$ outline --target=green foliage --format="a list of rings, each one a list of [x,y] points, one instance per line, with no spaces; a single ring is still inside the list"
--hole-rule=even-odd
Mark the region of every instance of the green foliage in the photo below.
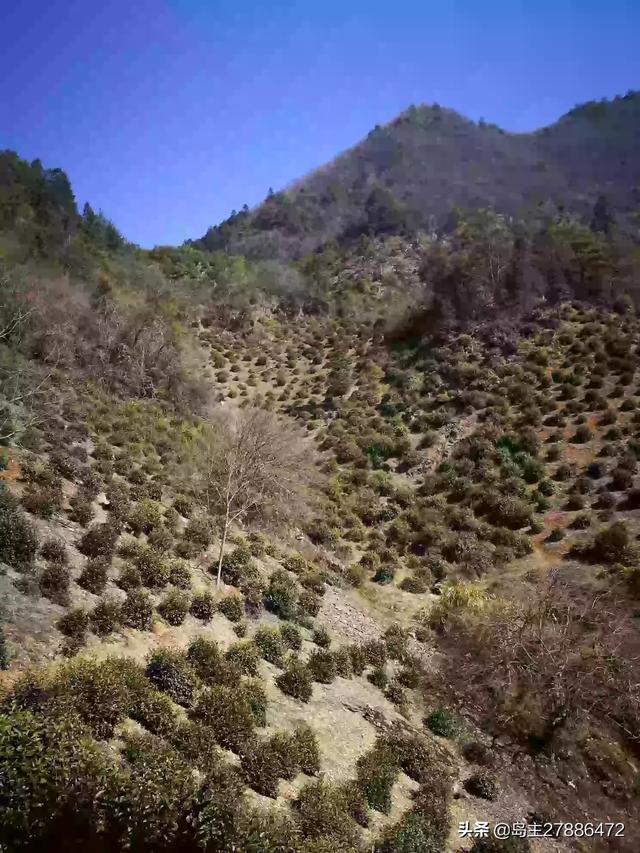
[[[135,506],[128,516],[128,524],[132,531],[136,534],[144,533],[149,534],[161,524],[162,516],[162,506],[157,502],[147,498],[143,498]]]
[[[451,712],[446,709],[436,709],[429,714],[425,719],[425,724],[434,734],[448,738],[454,738],[459,732],[461,727],[459,719]]]
[[[222,566],[222,578],[225,584],[235,586],[240,588],[248,581],[255,579],[257,573],[257,569],[251,557],[250,551],[244,547],[237,547],[231,552],[224,555]]]
[[[84,640],[86,636],[89,626],[89,615],[84,608],[78,607],[70,610],[66,613],[57,621],[56,626],[61,633],[67,637],[75,638],[79,640]]]
[[[465,789],[474,796],[491,801],[497,799],[500,789],[495,775],[486,770],[482,770],[469,777],[465,782]]]
[[[347,812],[346,799],[342,790],[323,779],[307,783],[301,790],[297,802],[297,812],[303,836],[310,839],[331,839],[332,849],[348,849],[348,846],[357,847],[358,843],[357,829]]]
[[[321,599],[319,595],[312,590],[303,590],[300,594],[298,603],[301,612],[312,617],[316,617],[320,611],[321,603]]]
[[[46,566],[39,578],[39,587],[42,594],[53,602],[63,606],[67,606],[69,602],[70,575],[68,566],[57,563]]]
[[[280,626],[280,633],[286,647],[295,651],[299,651],[302,647],[302,636],[299,627],[291,623],[287,623]]]
[[[163,618],[172,626],[178,626],[182,624],[190,610],[191,602],[190,597],[185,593],[176,589],[171,589],[166,594],[158,606],[158,611]]]
[[[17,502],[9,492],[4,483],[0,482],[0,561],[16,567],[30,564],[34,559],[37,548],[37,540],[35,530],[19,506]]]
[[[245,610],[244,599],[240,594],[232,594],[222,599],[218,605],[218,610],[228,619],[232,622],[238,622],[243,618]]]
[[[150,630],[152,625],[153,611],[153,605],[149,595],[146,591],[135,589],[131,589],[128,593],[126,598],[121,607],[121,621],[126,626],[140,630]]]
[[[166,693],[173,701],[188,708],[192,703],[197,685],[196,673],[182,653],[168,649],[159,649],[149,654],[147,661],[146,674],[150,681],[160,690]]]
[[[370,807],[385,814],[389,812],[391,805],[391,791],[398,775],[398,764],[393,752],[382,739],[378,739],[372,748],[358,759],[356,766],[356,773],[357,783],[364,795]]]
[[[297,611],[298,599],[298,590],[295,581],[282,569],[276,569],[271,575],[268,586],[265,591],[264,598],[264,602],[265,606],[269,611],[274,613],[284,620],[289,620],[295,617]]]
[[[79,550],[88,557],[93,558],[102,558],[110,560],[115,552],[120,530],[119,525],[109,522],[101,524],[96,524],[89,528],[82,537],[78,545]]]
[[[192,641],[187,650],[186,657],[189,663],[201,681],[210,686],[221,684],[227,684],[232,685],[237,683],[240,669],[231,658],[223,656],[215,640],[209,640],[203,637],[198,637]]]
[[[106,637],[116,629],[120,623],[120,617],[121,613],[119,604],[115,600],[105,599],[98,603],[94,609],[90,612],[89,617],[91,630],[100,637]]]
[[[312,641],[321,648],[328,648],[331,644],[331,636],[325,626],[319,626],[312,632]]]
[[[313,649],[308,660],[307,666],[314,681],[325,684],[331,683],[335,678],[337,674],[337,667],[335,657],[330,651],[321,649]]]
[[[296,657],[292,657],[287,661],[284,672],[279,675],[276,679],[276,684],[281,691],[287,695],[306,703],[311,698],[313,690],[313,676],[308,666],[306,665]]]
[[[257,630],[254,636],[254,642],[262,658],[267,661],[277,666],[281,666],[285,650],[285,646],[280,632],[276,628],[262,627]]]
[[[204,622],[208,622],[212,619],[216,609],[215,601],[211,593],[207,591],[203,591],[194,595],[192,599],[190,611],[194,617]]]
[[[225,654],[225,658],[231,665],[233,669],[236,669],[243,674],[254,677],[258,675],[259,669],[258,665],[260,657],[257,648],[253,642],[246,640],[234,643],[228,648]]]
[[[95,558],[88,561],[82,571],[77,581],[79,585],[88,591],[94,594],[99,595],[103,593],[106,587],[108,576],[108,571],[109,563],[102,558]]]
[[[246,692],[238,687],[216,685],[205,690],[199,695],[193,711],[193,718],[210,727],[218,743],[223,747],[242,754],[253,738],[256,722],[250,699]]]

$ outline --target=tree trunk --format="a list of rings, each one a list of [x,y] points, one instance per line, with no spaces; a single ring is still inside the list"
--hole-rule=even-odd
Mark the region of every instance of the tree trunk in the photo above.
[[[225,517],[220,546],[217,575],[217,586],[219,587],[221,583],[221,576],[224,553],[229,523],[229,514],[227,510]]]

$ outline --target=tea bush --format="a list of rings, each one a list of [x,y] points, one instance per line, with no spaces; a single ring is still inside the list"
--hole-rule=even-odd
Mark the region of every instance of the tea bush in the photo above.
[[[256,721],[249,698],[244,690],[224,685],[216,685],[205,690],[200,694],[192,713],[193,719],[201,722],[210,727],[218,743],[223,747],[241,754],[255,736]]]
[[[19,567],[29,565],[34,559],[37,549],[37,539],[35,529],[6,487],[4,483],[0,481],[0,560],[12,566]]]
[[[313,690],[313,678],[310,669],[302,662],[297,658],[292,658],[287,661],[284,672],[276,678],[276,684],[281,691],[287,695],[306,703],[311,698]]]
[[[370,807],[385,814],[389,812],[391,805],[391,791],[399,773],[398,764],[392,751],[382,739],[378,739],[372,748],[358,759],[356,766],[356,780]]]
[[[112,633],[119,626],[121,613],[120,606],[116,601],[109,599],[104,599],[98,603],[89,615],[90,626],[93,633],[101,637],[105,637]]]
[[[191,602],[190,597],[185,593],[176,589],[171,589],[166,594],[158,606],[158,611],[163,618],[172,626],[178,626],[182,624],[190,610]]]
[[[306,664],[314,681],[325,684],[333,682],[337,674],[337,667],[335,658],[331,652],[321,649],[313,649]]]
[[[121,618],[122,622],[125,626],[141,630],[150,630],[152,626],[153,612],[153,606],[149,594],[145,591],[137,589],[132,589],[128,593],[126,598],[121,607]]]
[[[288,623],[280,626],[280,633],[286,648],[298,651],[302,648],[302,637],[299,627],[291,623]]]
[[[250,641],[235,642],[228,648],[225,654],[225,658],[233,667],[243,674],[254,677],[258,675],[259,669],[259,661],[260,657],[256,646]]]
[[[285,646],[281,634],[277,629],[265,627],[260,627],[254,636],[254,642],[262,658],[267,661],[277,666],[281,666],[285,650]]]
[[[244,598],[238,594],[232,594],[222,599],[218,605],[218,609],[230,622],[238,622],[243,618],[245,610],[244,603]]]
[[[180,705],[188,707],[192,704],[198,681],[196,674],[182,653],[168,649],[159,649],[150,653],[147,659],[146,676],[152,684]]]
[[[298,598],[298,590],[295,581],[282,569],[276,569],[272,574],[264,594],[264,604],[267,609],[284,620],[289,620],[293,618],[297,612]]]
[[[39,587],[42,595],[46,597],[53,602],[62,606],[67,606],[69,602],[70,574],[67,566],[58,563],[54,563],[46,567],[41,573],[39,579]]]
[[[204,622],[208,622],[212,619],[216,609],[215,601],[211,593],[207,591],[203,591],[194,595],[192,599],[190,611],[194,617]]]
[[[77,581],[78,585],[92,593],[98,595],[102,594],[105,590],[108,578],[108,571],[109,563],[103,558],[95,558],[89,560],[83,569]]]
[[[198,637],[192,641],[187,650],[186,659],[203,683],[210,686],[221,684],[237,684],[239,677],[239,669],[234,662],[223,656],[218,645],[215,640],[209,640],[203,637]]]

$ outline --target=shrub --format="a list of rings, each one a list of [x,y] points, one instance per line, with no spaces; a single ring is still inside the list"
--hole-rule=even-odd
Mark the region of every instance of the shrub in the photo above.
[[[253,740],[248,743],[243,751],[241,762],[242,774],[247,785],[257,792],[265,796],[276,798],[280,772],[281,757],[272,746],[271,741],[257,741]]]
[[[474,796],[493,801],[498,798],[499,790],[499,786],[494,775],[485,770],[483,770],[475,774],[465,781],[464,786],[466,790]]]
[[[165,596],[158,606],[158,610],[161,616],[172,626],[178,626],[183,623],[189,611],[191,603],[190,598],[187,594],[176,589],[171,589]]]
[[[297,651],[302,648],[302,636],[299,628],[296,625],[289,623],[280,626],[280,633],[285,646],[289,649]]]
[[[331,644],[331,637],[327,629],[323,626],[319,626],[313,631],[312,636],[312,641],[317,645],[322,648],[328,648]]]
[[[154,589],[159,589],[165,587],[169,581],[170,569],[168,564],[164,562],[161,555],[147,544],[141,543],[134,547],[132,556],[135,564],[140,573],[142,584],[147,587]]]
[[[312,674],[309,668],[301,661],[297,657],[288,659],[284,672],[276,678],[276,684],[281,691],[287,695],[306,703],[312,697],[313,683]]]
[[[218,645],[214,640],[208,640],[203,637],[197,637],[188,648],[186,657],[191,666],[201,680],[209,686],[220,684],[237,684],[239,671],[234,665],[223,657]]]
[[[331,683],[335,678],[337,674],[337,668],[335,658],[331,652],[320,649],[314,649],[311,653],[307,665],[309,670],[314,681],[325,684]]]
[[[382,690],[384,690],[388,683],[388,676],[384,667],[375,667],[372,671],[368,673],[367,678],[370,683]]]
[[[256,646],[250,641],[243,641],[232,644],[225,653],[225,658],[235,669],[244,674],[250,676],[257,676],[259,671],[258,667],[259,661],[259,655]]]
[[[132,565],[125,565],[121,571],[116,583],[122,589],[127,592],[141,587],[142,583],[142,579],[140,573],[136,567]]]
[[[246,620],[241,620],[233,624],[233,631],[237,637],[242,638],[246,636],[248,627]]]
[[[93,500],[84,491],[80,491],[69,499],[70,511],[70,518],[85,528],[90,523],[94,516]]]
[[[148,538],[149,544],[157,551],[161,553],[167,553],[172,549],[174,542],[174,536],[168,527],[161,525],[153,529]],[[190,574],[187,569],[187,578],[190,585]],[[185,578],[184,571],[178,577]],[[174,561],[173,565],[177,565],[180,561]]]
[[[170,698],[164,693],[151,689],[140,693],[129,712],[129,716],[142,725],[151,733],[163,738],[169,738],[175,731],[177,724],[177,716]]]
[[[247,698],[249,702],[256,725],[262,727],[266,726],[266,717],[267,701],[265,692],[261,682],[257,679],[250,679],[243,682],[239,687]]]
[[[185,518],[190,518],[194,506],[193,501],[190,497],[183,495],[177,495],[173,502],[173,506],[177,512]]]
[[[178,588],[184,590],[190,590],[191,586],[191,573],[188,564],[182,560],[176,559],[169,564],[169,583]]]
[[[196,674],[183,654],[177,651],[166,649],[158,649],[151,653],[147,659],[146,674],[152,684],[167,695],[175,702],[186,707],[191,706],[197,684]]]
[[[443,772],[442,761],[429,741],[425,738],[415,734],[398,729],[392,731],[383,739],[391,751],[399,767],[410,778],[421,784],[427,782],[435,775],[439,775]]]
[[[85,640],[89,625],[89,615],[83,608],[78,607],[70,610],[61,617],[56,624],[57,628],[64,636]]]
[[[209,518],[205,516],[195,516],[190,519],[184,532],[184,540],[194,546],[199,550],[203,550],[209,546],[213,539],[214,530],[213,521]]]
[[[294,617],[296,613],[298,601],[298,592],[296,582],[282,569],[276,569],[271,575],[268,586],[264,594],[264,604],[267,609],[281,618],[281,619],[288,620]]]
[[[128,519],[128,524],[132,531],[136,534],[144,533],[148,535],[161,524],[162,518],[162,506],[157,502],[147,498],[143,498],[135,506],[129,514]]]
[[[360,645],[353,645],[349,647],[349,652],[351,660],[351,664],[354,675],[358,676],[362,674],[368,662],[366,652],[364,646]]]
[[[153,610],[153,606],[149,594],[145,591],[137,589],[133,589],[129,591],[125,600],[121,607],[121,620],[124,625],[139,630],[150,630],[152,626]]]
[[[341,647],[333,651],[333,655],[336,666],[337,675],[346,678],[351,678],[353,673],[352,660],[350,650],[348,647]]]
[[[61,481],[56,481],[51,483],[38,485],[32,484],[28,485],[22,498],[22,504],[27,511],[42,518],[47,519],[51,518],[55,513],[61,510],[63,503],[63,494]]]
[[[81,539],[78,548],[87,557],[95,558],[102,557],[110,560],[114,555],[120,531],[119,525],[112,523],[94,524],[87,530]]]
[[[385,814],[389,812],[391,805],[391,791],[399,772],[398,764],[392,751],[384,741],[379,738],[374,745],[373,748],[359,758],[356,764],[356,777],[358,786],[363,793],[370,807]]]
[[[388,566],[381,566],[375,573],[371,580],[374,582],[383,585],[385,585],[393,582],[395,575],[395,568]]]
[[[103,593],[107,584],[109,563],[102,558],[95,558],[88,561],[81,573],[77,581],[80,586],[86,590],[94,594],[99,595]]]
[[[407,655],[407,646],[409,635],[407,630],[396,624],[392,626],[385,631],[384,638],[388,656],[393,659],[401,660]]]
[[[257,574],[257,568],[252,560],[250,551],[243,547],[237,547],[234,551],[224,555],[222,565],[222,578],[225,584],[238,587],[242,587],[246,582],[255,578]],[[217,565],[210,570],[217,571]]]
[[[40,553],[43,558],[52,563],[67,564],[68,562],[68,556],[65,544],[62,540],[51,538],[44,542],[40,549]]]
[[[385,642],[372,640],[367,642],[361,647],[367,664],[372,666],[383,667],[387,659],[387,648]]]
[[[396,679],[389,684],[384,692],[387,699],[395,705],[400,707],[407,706],[408,698],[406,692],[400,683]]]
[[[448,738],[453,738],[460,732],[460,721],[453,713],[445,709],[436,709],[425,718],[425,724],[434,734]]]
[[[218,743],[223,747],[241,754],[253,739],[256,721],[247,692],[238,688],[224,685],[216,685],[205,690],[200,694],[192,713],[194,719],[199,721],[210,727]]]
[[[59,667],[51,687],[53,695],[62,706],[74,710],[91,729],[97,738],[104,739],[112,737],[114,727],[124,719],[128,714],[137,690],[145,689],[146,683],[142,670],[133,661],[114,658],[108,658],[100,662],[86,658],[77,658]]]
[[[181,754],[201,771],[213,775],[221,766],[221,754],[212,730],[202,723],[191,720],[185,720],[177,725],[170,735],[171,743]]]
[[[593,438],[593,433],[589,426],[585,424],[582,424],[577,427],[576,432],[572,440],[575,443],[585,443],[589,441]]]
[[[109,636],[120,624],[120,606],[115,600],[105,599],[98,603],[89,616],[91,630],[97,635],[101,637]]]
[[[254,641],[263,659],[277,666],[281,666],[285,648],[281,634],[276,629],[265,627],[260,627],[254,636]]]
[[[346,800],[342,790],[322,779],[308,783],[301,789],[296,805],[301,830],[304,838],[331,840],[324,850],[338,849],[351,851],[358,848],[359,839],[357,830],[346,810]],[[318,853],[325,853],[321,846]]]
[[[194,594],[191,604],[190,612],[195,618],[208,623],[213,617],[216,607],[214,599],[211,593],[207,591]]]
[[[4,483],[0,482],[0,561],[16,567],[30,564],[35,556],[37,548],[37,541],[35,529],[6,487]]]
[[[230,622],[237,622],[243,618],[245,610],[244,605],[244,600],[242,596],[238,594],[232,594],[222,599],[218,605],[218,609]]]
[[[311,590],[303,590],[299,597],[299,607],[302,612],[312,617],[316,617],[320,611],[321,601],[320,597],[316,593]]]
[[[53,602],[63,606],[67,606],[69,601],[70,576],[68,567],[58,563],[54,563],[46,567],[40,575],[39,582],[39,587],[42,595],[46,597]]]
[[[320,772],[320,757],[318,744],[316,736],[312,729],[308,725],[302,724],[295,728],[292,736],[293,744],[295,751],[295,761],[301,772],[310,775],[314,775]]]
[[[598,532],[594,540],[592,548],[592,552],[595,559],[608,563],[624,563],[629,549],[629,535],[628,530],[624,522],[620,521],[615,523],[604,529]]]

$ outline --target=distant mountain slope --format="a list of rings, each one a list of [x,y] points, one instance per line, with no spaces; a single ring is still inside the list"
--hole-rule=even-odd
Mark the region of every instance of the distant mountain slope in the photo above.
[[[363,234],[400,233],[443,226],[454,205],[468,208],[491,207],[508,214],[526,214],[544,206],[567,207],[582,215],[589,215],[598,196],[605,194],[611,207],[623,223],[640,206],[640,92],[632,92],[611,101],[593,102],[576,107],[551,126],[534,133],[512,134],[485,122],[476,123],[438,105],[411,107],[386,126],[378,126],[360,143],[281,192],[272,194],[252,211],[245,209],[207,232],[195,245],[209,250],[222,249],[253,256],[290,258],[300,256],[331,240]]]

